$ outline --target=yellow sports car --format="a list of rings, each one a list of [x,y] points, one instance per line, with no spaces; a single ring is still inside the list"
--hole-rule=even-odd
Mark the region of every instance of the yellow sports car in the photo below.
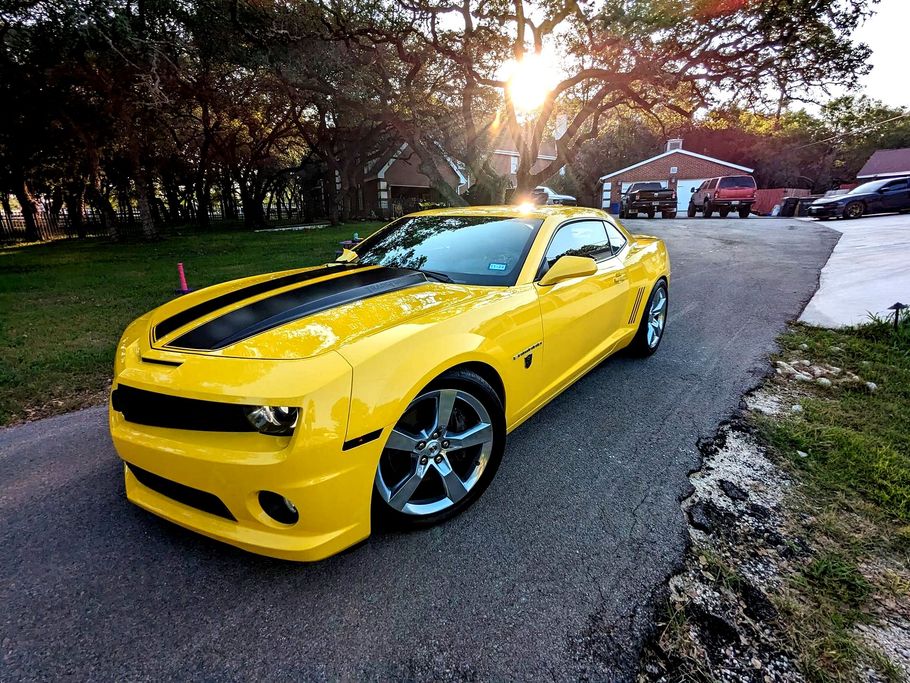
[[[118,346],[109,414],[114,446],[125,463],[126,494],[136,505],[190,529],[257,553],[295,560],[320,560],[367,538],[376,515],[405,527],[433,524],[460,512],[483,492],[501,463],[507,434],[612,352],[627,347],[642,357],[656,352],[666,326],[670,269],[666,248],[658,238],[629,234],[603,211],[573,206],[456,208],[416,213],[392,222],[328,265],[240,279],[187,294],[137,319],[126,330]]]

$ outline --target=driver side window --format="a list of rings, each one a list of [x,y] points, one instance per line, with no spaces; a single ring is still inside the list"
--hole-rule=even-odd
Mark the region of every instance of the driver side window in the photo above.
[[[604,225],[601,221],[593,220],[583,220],[571,222],[560,227],[555,234],[547,250],[545,257],[548,265],[552,266],[559,257],[564,255],[585,256],[597,259],[612,255],[608,238]]]

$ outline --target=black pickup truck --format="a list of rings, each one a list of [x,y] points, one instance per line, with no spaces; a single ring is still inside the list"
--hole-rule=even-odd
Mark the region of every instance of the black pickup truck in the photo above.
[[[626,192],[622,195],[620,205],[620,218],[632,218],[637,217],[639,213],[645,213],[648,218],[653,218],[656,212],[660,212],[662,217],[670,219],[675,218],[677,213],[677,200],[675,191],[664,187],[660,182],[635,182],[630,185]]]

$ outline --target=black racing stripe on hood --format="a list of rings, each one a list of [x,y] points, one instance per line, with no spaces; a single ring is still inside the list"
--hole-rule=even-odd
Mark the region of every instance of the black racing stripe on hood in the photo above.
[[[342,269],[354,266],[339,263],[337,264],[326,264],[324,267],[309,271],[287,275],[240,288],[194,305],[163,320],[154,327],[154,336],[156,340],[161,339],[177,329],[213,312],[246,299],[277,289],[325,276]]]
[[[218,350],[263,332],[313,314],[335,307],[383,294],[426,283],[428,278],[422,273],[411,270],[385,267],[359,271],[343,276],[304,286],[257,301],[211,320],[187,332],[171,342],[167,346],[177,348],[197,350]]]

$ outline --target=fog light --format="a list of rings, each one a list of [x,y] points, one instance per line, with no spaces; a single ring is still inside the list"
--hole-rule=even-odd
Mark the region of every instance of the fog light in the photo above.
[[[245,411],[248,421],[261,433],[273,435],[291,435],[297,423],[299,412],[296,407],[274,406],[246,406]]]
[[[274,520],[283,524],[291,525],[296,523],[299,519],[299,514],[295,505],[288,499],[275,492],[267,491],[260,491],[258,497],[260,505],[266,514]]]

